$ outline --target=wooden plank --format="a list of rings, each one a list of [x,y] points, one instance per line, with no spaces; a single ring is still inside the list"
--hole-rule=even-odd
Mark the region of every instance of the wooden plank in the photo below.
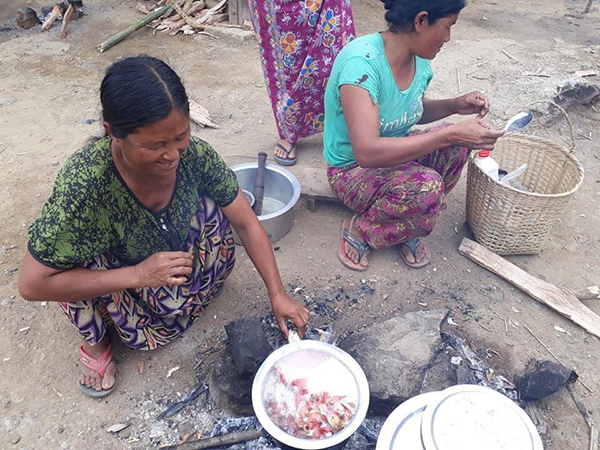
[[[319,168],[305,167],[292,170],[300,183],[302,191],[302,197],[312,200],[316,200],[332,202],[341,202],[331,189],[328,182],[325,168]]]
[[[572,293],[553,284],[535,277],[470,239],[465,238],[459,248],[459,252],[476,263],[508,281],[538,301],[550,307],[580,326],[593,335],[600,338],[600,317],[580,302]]]
[[[239,0],[230,0],[228,3],[229,19],[229,23],[235,25],[239,25]]]
[[[251,20],[249,7],[247,1],[248,0],[229,0],[229,23],[235,25],[243,26],[245,22]]]

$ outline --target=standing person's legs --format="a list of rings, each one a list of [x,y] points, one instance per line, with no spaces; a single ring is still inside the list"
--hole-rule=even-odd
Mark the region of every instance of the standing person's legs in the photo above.
[[[355,166],[339,169],[329,167],[328,172],[328,179],[333,190],[343,203],[357,213],[353,221],[344,223],[347,237],[349,233],[360,242],[366,242],[371,248],[382,249],[403,243],[414,238],[424,237],[430,234],[442,209],[445,205],[445,187],[443,179],[437,171],[415,162],[411,162],[393,168],[381,169],[362,168]],[[354,269],[366,268],[367,263],[359,258],[359,249],[352,245],[352,239],[346,239],[342,244],[345,252],[339,256],[343,263]],[[341,258],[345,255],[349,259],[345,261]]]
[[[274,152],[276,163],[289,166],[297,162],[296,147],[298,140],[322,132],[324,124],[324,91],[335,58],[344,45],[355,36],[355,31],[350,0],[322,0],[318,2],[291,2],[283,0],[248,0],[253,24],[260,48],[265,79],[280,138]]]

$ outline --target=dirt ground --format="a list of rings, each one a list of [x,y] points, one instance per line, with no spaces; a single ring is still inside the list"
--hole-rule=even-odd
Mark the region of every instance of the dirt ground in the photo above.
[[[61,41],[57,25],[42,35],[38,29],[20,30],[13,23],[14,10],[22,5],[41,6],[37,1],[4,0],[0,12],[0,218],[0,417],[0,449],[24,449],[144,449],[160,443],[175,442],[189,431],[209,431],[214,420],[210,412],[191,406],[171,420],[160,422],[154,419],[167,402],[189,392],[197,383],[196,363],[204,373],[211,368],[205,351],[223,345],[225,323],[245,315],[265,315],[269,309],[266,293],[248,258],[240,251],[236,269],[223,294],[183,338],[153,353],[136,353],[117,345],[118,390],[102,402],[84,398],[77,386],[77,351],[80,337],[56,306],[24,302],[17,292],[18,269],[26,246],[26,230],[51,192],[55,176],[66,159],[90,136],[100,134],[98,87],[106,66],[120,58],[143,53],[166,59],[182,77],[191,96],[209,109],[220,130],[197,129],[195,133],[208,141],[232,164],[253,159],[259,150],[270,152],[277,135],[264,85],[256,42],[201,37],[155,35],[144,29],[102,55],[94,46],[140,17],[133,0],[87,0],[85,17],[71,24],[68,38]],[[471,234],[465,222],[465,179],[450,197],[449,206],[429,240],[434,260],[427,270],[413,271],[400,264],[395,250],[375,252],[368,273],[358,275],[343,268],[337,258],[341,222],[348,213],[343,207],[323,204],[313,214],[302,200],[296,210],[296,222],[290,234],[276,244],[276,255],[286,285],[305,288],[295,295],[314,310],[319,301],[341,288],[354,293],[364,284],[376,290],[374,294],[339,303],[337,320],[313,313],[314,323],[328,323],[339,333],[408,311],[441,306],[452,308],[454,320],[490,366],[510,379],[522,371],[530,358],[552,359],[546,350],[523,328],[527,324],[567,366],[576,369],[593,394],[579,384],[575,387],[600,424],[600,340],[456,253],[462,238]],[[557,85],[572,77],[575,70],[600,68],[600,3],[584,17],[585,0],[515,0],[504,6],[503,2],[472,0],[453,31],[453,38],[433,64],[436,75],[431,88],[432,97],[458,96],[457,68],[462,90],[483,89],[492,101],[491,123],[498,124],[535,100],[550,99]],[[574,290],[600,282],[599,235],[600,161],[597,107],[576,105],[568,110],[575,125],[577,155],[586,168],[586,180],[552,231],[543,254],[509,259],[534,275]],[[588,449],[588,428],[565,390],[539,403],[549,427],[543,437],[547,450]],[[382,3],[375,0],[354,0],[355,18],[359,35],[384,28]],[[298,167],[323,167],[320,136],[301,142]],[[564,143],[569,136],[562,121],[544,122],[532,132]],[[105,427],[128,420],[132,427],[116,435],[108,433]],[[600,314],[600,301],[585,303]],[[146,362],[142,376],[136,369],[138,360]],[[169,368],[181,367],[167,379]],[[507,330],[501,316],[511,322]],[[570,333],[555,331],[557,325]],[[526,75],[538,72],[548,77]]]

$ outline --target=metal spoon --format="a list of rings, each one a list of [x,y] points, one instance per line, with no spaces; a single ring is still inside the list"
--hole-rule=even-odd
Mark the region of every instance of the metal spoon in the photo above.
[[[520,112],[509,120],[506,125],[504,129],[507,133],[516,131],[524,128],[532,121],[533,117],[533,113],[529,112]]]

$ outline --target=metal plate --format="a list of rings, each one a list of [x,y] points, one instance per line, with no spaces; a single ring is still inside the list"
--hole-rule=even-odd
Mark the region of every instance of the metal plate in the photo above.
[[[313,450],[326,449],[337,445],[349,438],[359,427],[365,418],[367,413],[369,402],[369,386],[365,375],[359,364],[347,353],[339,348],[329,344],[310,340],[302,340],[284,346],[276,350],[263,362],[254,379],[252,389],[252,402],[256,417],[267,432],[276,440],[288,446],[296,449]],[[335,360],[339,370],[330,375],[335,376],[348,375],[358,396],[356,413],[347,426],[339,432],[329,437],[318,440],[310,440],[292,436],[279,429],[275,423],[270,419],[265,408],[263,395],[272,370],[278,365],[293,358],[303,359],[312,352],[317,357],[326,356]]]
[[[424,450],[421,435],[421,425],[423,414],[427,406],[439,399],[442,394],[441,392],[430,392],[432,393],[421,394],[406,401],[396,408],[386,420],[380,432],[377,442],[376,450]]]
[[[441,397],[427,407],[422,417],[422,438],[426,450],[543,450],[542,441],[532,421],[516,403],[504,396],[488,388],[472,385],[459,385],[444,390]]]

